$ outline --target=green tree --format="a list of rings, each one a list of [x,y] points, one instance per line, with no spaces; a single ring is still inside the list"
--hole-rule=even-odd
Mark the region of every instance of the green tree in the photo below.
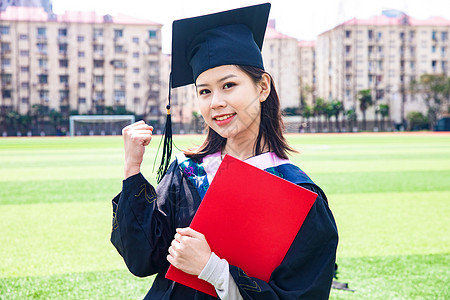
[[[344,107],[342,101],[334,100],[330,103],[330,107],[332,115],[335,117],[335,126],[337,131],[341,133],[341,129],[339,123],[339,115],[344,112]]]
[[[304,120],[304,124],[302,126],[305,128],[309,126],[309,120],[313,115],[313,109],[312,107],[308,105],[304,105],[302,109],[301,114]]]
[[[429,126],[428,118],[425,116],[420,112],[409,112],[407,115],[408,125],[408,129],[411,130],[423,130],[428,128]]]
[[[370,89],[366,89],[364,90],[360,90],[358,93],[358,99],[360,103],[360,109],[362,113],[363,117],[363,129],[366,130],[366,112],[369,107],[373,105],[373,100]]]
[[[431,131],[436,124],[438,115],[441,113],[441,105],[446,101],[448,106],[450,94],[450,80],[447,76],[440,74],[439,75],[433,74],[425,74],[420,77],[419,86],[420,84],[419,91],[422,95],[428,110],[429,128]]]
[[[389,105],[385,104],[379,104],[377,110],[381,117],[381,129],[383,132],[384,128],[384,124],[385,120],[389,115]]]
[[[323,98],[316,98],[316,101],[313,108],[313,113],[316,118],[317,116],[317,122],[318,132],[322,132],[321,119],[321,118],[324,114],[325,116],[326,104]]]
[[[357,119],[357,115],[355,109],[352,108],[352,109],[347,110],[345,113],[346,118],[350,125],[350,131],[352,131],[355,126]]]

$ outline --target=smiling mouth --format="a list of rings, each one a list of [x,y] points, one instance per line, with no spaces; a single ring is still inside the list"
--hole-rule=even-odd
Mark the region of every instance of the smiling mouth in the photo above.
[[[218,121],[222,121],[227,119],[235,115],[235,113],[231,114],[230,114],[214,117],[213,119]]]

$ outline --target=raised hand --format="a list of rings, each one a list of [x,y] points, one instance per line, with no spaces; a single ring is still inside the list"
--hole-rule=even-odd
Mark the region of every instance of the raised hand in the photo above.
[[[124,175],[125,179],[140,172],[140,167],[143,160],[143,156],[145,151],[145,147],[150,143],[152,136],[153,127],[149,126],[142,120],[127,126],[122,130],[122,134],[124,142],[125,157],[124,170]]]

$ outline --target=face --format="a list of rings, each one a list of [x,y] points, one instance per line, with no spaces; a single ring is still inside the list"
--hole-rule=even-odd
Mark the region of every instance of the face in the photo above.
[[[237,138],[247,139],[256,137],[259,131],[261,108],[261,102],[265,101],[270,91],[267,87],[266,80],[264,76],[260,83],[255,83],[249,75],[237,67],[232,65],[226,65],[213,68],[206,71],[199,75],[196,82],[196,87],[200,111],[207,125],[223,137],[228,139]]]

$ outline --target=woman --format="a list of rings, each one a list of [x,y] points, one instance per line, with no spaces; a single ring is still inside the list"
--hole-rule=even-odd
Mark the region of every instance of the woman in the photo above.
[[[141,121],[124,128],[123,133],[125,152],[124,182],[122,192],[113,199],[114,218],[111,240],[124,259],[131,272],[137,276],[157,275],[152,286],[145,299],[215,299],[208,295],[169,280],[164,277],[170,264],[185,272],[196,276],[213,284],[220,299],[328,299],[334,270],[337,241],[337,230],[324,193],[309,177],[287,159],[287,153],[291,151],[282,134],[282,124],[279,101],[271,77],[264,70],[260,51],[270,5],[264,4],[191,19],[185,19],[174,25],[172,72],[172,86],[175,87],[195,82],[200,110],[209,131],[205,141],[198,149],[179,154],[168,170],[155,190],[140,173],[144,151],[152,137],[152,128]],[[232,265],[212,252],[204,236],[188,227],[225,154],[238,158],[315,192],[319,195],[282,262],[273,272],[268,282],[248,276],[237,266]],[[178,39],[188,39],[184,46],[176,47]],[[189,66],[189,73],[184,72],[186,61]]]

